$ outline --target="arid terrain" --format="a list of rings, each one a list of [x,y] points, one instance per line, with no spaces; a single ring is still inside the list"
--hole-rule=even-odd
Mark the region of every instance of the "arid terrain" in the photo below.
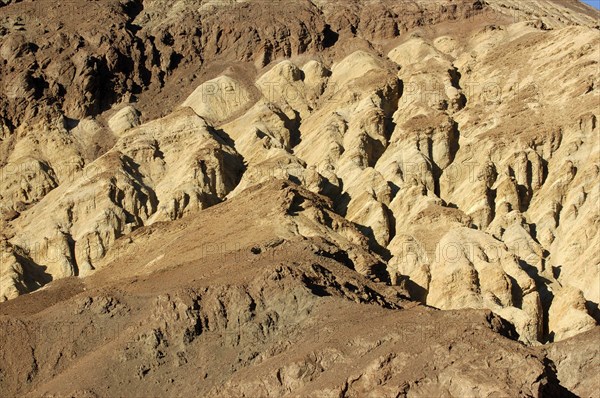
[[[599,397],[600,383],[600,12],[575,0],[64,0],[0,0],[0,397],[10,397]]]

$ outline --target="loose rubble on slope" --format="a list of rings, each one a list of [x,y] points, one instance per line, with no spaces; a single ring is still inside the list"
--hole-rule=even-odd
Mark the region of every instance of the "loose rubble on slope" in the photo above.
[[[364,396],[423,396],[592,394],[595,385],[580,374],[592,375],[598,364],[585,348],[598,342],[600,290],[600,131],[598,125],[600,39],[596,11],[579,4],[544,0],[526,5],[512,0],[415,2],[303,1],[278,2],[133,0],[55,2],[28,0],[0,5],[0,302],[3,338],[14,338],[23,348],[0,350],[0,383],[10,394],[147,395],[158,391],[185,392],[191,367],[203,379],[201,391],[208,396]],[[50,347],[33,325],[62,318],[73,319],[74,335],[85,334],[85,320],[98,326],[82,342]],[[114,392],[92,379],[94,360],[103,363]],[[427,347],[431,361],[417,362],[411,345]],[[227,354],[200,368],[194,358],[209,358],[217,347]],[[425,331],[430,322],[450,331],[448,335]],[[123,334],[112,336],[114,319],[122,320]],[[417,324],[416,335],[403,335],[406,322]],[[74,6],[82,10],[77,22],[68,16]],[[144,382],[173,383],[166,391]]]

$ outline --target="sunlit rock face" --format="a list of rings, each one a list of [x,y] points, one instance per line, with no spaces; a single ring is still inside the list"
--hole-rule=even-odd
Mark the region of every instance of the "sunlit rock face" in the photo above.
[[[78,396],[192,394],[190,374],[200,377],[203,396],[373,396],[590,395],[594,388],[586,380],[599,366],[589,354],[597,341],[600,295],[600,169],[598,12],[576,1],[541,0],[527,4],[513,0],[416,2],[406,1],[145,1],[66,2],[0,0],[0,318],[1,330],[21,348],[0,348],[0,386],[13,395]],[[85,321],[104,329],[55,347],[41,341],[44,329],[31,329],[39,321],[48,328],[52,319],[66,319],[75,334],[83,334]],[[93,355],[98,355],[113,388],[85,376],[68,385],[73,375],[86,374]],[[218,359],[208,355],[224,345],[237,347]],[[120,320],[127,332],[119,338],[108,319]],[[212,358],[213,365],[190,369],[198,358]],[[476,377],[466,368],[484,362]],[[419,348],[430,356],[432,362],[418,360]],[[99,338],[111,341],[100,354]]]

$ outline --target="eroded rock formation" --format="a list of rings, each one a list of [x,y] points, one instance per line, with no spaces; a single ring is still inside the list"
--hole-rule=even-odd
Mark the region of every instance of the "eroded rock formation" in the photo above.
[[[172,376],[226,342],[235,347],[221,363],[200,368],[205,395],[303,395],[362,396],[501,395],[588,394],[594,387],[574,374],[572,366],[590,373],[598,366],[584,352],[568,359],[563,352],[575,336],[585,347],[597,341],[600,294],[599,180],[598,63],[600,59],[597,12],[575,1],[540,0],[529,4],[510,0],[417,2],[413,1],[294,1],[286,2],[127,0],[59,2],[1,1],[0,34],[0,293],[3,333],[22,335],[22,351],[1,351],[0,382],[12,394],[108,394],[90,378],[63,385],[74,374],[87,374],[87,365],[60,358],[97,355],[120,371],[105,375],[114,382],[137,380],[118,394],[154,394],[145,381],[176,383],[171,391],[185,392],[185,380]],[[97,332],[80,348],[65,343],[44,360],[35,351],[48,350],[28,322],[14,318],[25,305],[33,305],[29,316],[67,312],[111,328],[103,319],[121,319],[127,330],[105,351],[93,354],[105,332]],[[403,336],[402,322],[416,322],[432,361],[415,362],[416,335]],[[457,335],[441,336],[423,326],[429,321]],[[376,338],[356,324],[371,322],[383,331]],[[467,364],[480,360],[491,364],[471,376]],[[499,357],[490,359],[486,339],[493,339]],[[523,365],[527,373],[509,371],[499,380],[494,374]],[[532,346],[555,341],[542,349],[521,346],[507,338]],[[471,353],[459,334],[477,348]],[[168,284],[160,285],[161,274],[168,273]],[[309,348],[294,352],[295,343]]]

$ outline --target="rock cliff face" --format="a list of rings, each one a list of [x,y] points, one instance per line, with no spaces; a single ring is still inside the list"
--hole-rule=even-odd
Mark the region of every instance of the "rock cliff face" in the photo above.
[[[578,377],[573,365],[589,376],[599,364],[585,358],[586,347],[597,342],[600,295],[600,133],[598,125],[600,44],[598,12],[576,1],[541,0],[526,4],[512,0],[418,2],[414,1],[215,1],[125,0],[52,2],[51,0],[0,2],[0,302],[3,338],[17,339],[20,349],[1,349],[0,382],[13,395],[151,395],[161,391],[184,393],[199,371],[205,395],[423,396],[590,394],[595,385]],[[87,321],[99,328],[81,340],[53,347],[43,342],[43,329],[31,331],[39,318],[47,328],[60,316],[78,337]],[[94,361],[105,363],[112,390],[91,379]],[[197,361],[218,349],[226,354],[201,367]],[[429,360],[417,359],[418,346],[427,346]],[[126,333],[110,338],[116,319]],[[582,355],[565,357],[571,343]],[[159,390],[149,380],[170,385]]]

